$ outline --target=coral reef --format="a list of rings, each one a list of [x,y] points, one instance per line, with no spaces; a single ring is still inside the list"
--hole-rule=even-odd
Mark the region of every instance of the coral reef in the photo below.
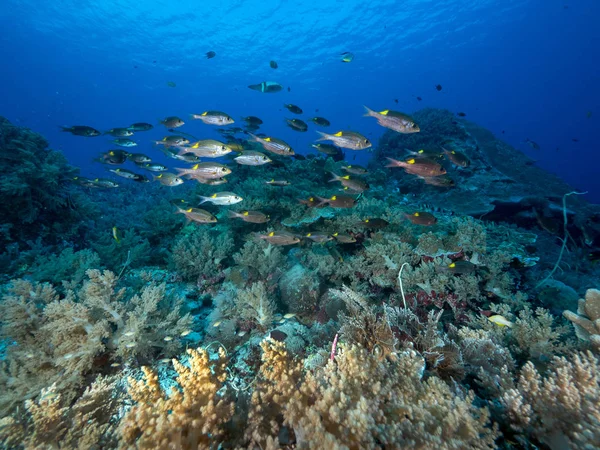
[[[219,362],[211,365],[207,352],[202,350],[188,350],[189,357],[187,361],[189,367],[175,360],[173,362],[177,375],[176,380],[181,390],[172,390],[169,395],[160,385],[157,374],[144,367],[144,380],[130,379],[129,395],[136,403],[123,418],[119,427],[120,442],[123,448],[154,449],[167,449],[171,448],[188,449],[209,448],[221,440],[225,430],[225,425],[233,415],[233,404],[220,397],[218,393],[226,378],[225,368],[226,362],[224,354],[220,354]]]
[[[218,220],[210,224],[188,223],[174,205],[196,207],[198,195],[214,195],[216,187],[190,181],[175,187],[119,180],[119,188],[109,189],[69,183],[74,171],[36,134],[0,121],[0,156],[9,169],[1,192],[12,194],[0,227],[0,270],[0,440],[6,448],[341,448],[489,449],[598,447],[597,381],[600,291],[596,290],[600,269],[590,255],[600,244],[600,209],[573,195],[566,206],[559,201],[571,188],[477,125],[442,110],[427,109],[414,113],[422,132],[403,135],[386,131],[367,173],[358,175],[370,188],[361,193],[342,192],[327,172],[345,175],[353,162],[311,155],[283,159],[271,154],[273,163],[263,167],[238,166],[227,179],[227,188],[245,199],[238,205],[204,205]],[[465,153],[472,163],[459,169],[440,159],[455,187],[430,186],[400,170],[382,167],[385,157],[401,158],[406,148],[438,151],[440,145]],[[262,211],[270,220],[259,224],[227,217],[228,211]],[[314,198],[351,195],[355,202],[351,209],[320,205]],[[286,231],[298,236],[298,242],[286,247],[264,239],[269,231]],[[415,211],[432,214],[436,220],[426,224],[413,219]],[[256,144],[237,139],[242,148],[261,150]],[[267,184],[272,179],[291,181],[283,187]]]
[[[572,448],[591,449],[600,447],[600,413],[598,407],[600,400],[600,390],[599,367],[597,357],[589,353],[576,353],[570,358],[556,358],[550,373],[545,377],[540,374],[531,363],[526,363],[521,372],[516,388],[506,391],[501,399],[512,422],[512,427],[526,436],[533,436],[552,449]]]
[[[570,311],[564,311],[563,315],[567,319],[572,322],[578,338],[582,340],[590,342],[595,350],[600,351],[600,291],[595,289],[590,289],[586,291],[585,299],[579,299],[577,314]]]
[[[6,412],[23,399],[36,397],[43,387],[56,383],[56,389],[68,401],[84,383],[87,377],[127,362],[160,356],[174,356],[182,347],[181,334],[191,327],[191,316],[181,314],[181,300],[167,295],[165,284],[147,286],[138,294],[127,296],[124,289],[117,289],[118,279],[111,271],[87,270],[88,279],[78,291],[68,291],[62,298],[50,284],[16,280],[0,303],[3,320],[0,335],[11,342],[0,375],[0,384],[3,388],[0,397],[0,410]]]
[[[0,227],[3,231],[0,235],[0,248],[12,242],[23,242],[36,239],[41,236],[45,240],[54,241],[76,228],[76,222],[80,217],[76,210],[76,199],[69,189],[70,181],[78,171],[68,164],[62,153],[48,149],[48,143],[42,136],[27,129],[12,125],[8,120],[0,116],[0,167],[3,175],[0,184],[0,195],[3,200],[0,204]]]

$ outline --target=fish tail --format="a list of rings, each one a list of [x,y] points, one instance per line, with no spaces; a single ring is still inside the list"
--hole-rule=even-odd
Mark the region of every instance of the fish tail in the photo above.
[[[260,140],[257,136],[250,132],[247,132],[247,134],[251,136],[256,142],[260,142]]]
[[[204,203],[210,199],[210,197],[200,196],[201,202],[200,200],[200,205]]]
[[[177,172],[176,176],[177,175],[179,177],[184,176],[189,174],[189,169],[185,168],[174,168]]]
[[[326,133],[320,131],[316,131],[320,136],[317,140],[317,141],[330,140],[330,135],[329,135]]]
[[[59,126],[60,130],[64,132],[68,132],[72,131],[72,127],[69,127]]]
[[[333,178],[328,181],[331,182],[339,181],[343,178],[341,177],[336,174],[332,172],[330,172],[333,177]]]
[[[316,198],[319,200],[319,204],[315,205],[318,207],[319,207],[325,204],[329,203],[329,199],[317,196]]]
[[[388,157],[385,158],[390,162],[384,167],[403,167],[402,162]]]
[[[228,218],[237,218],[241,216],[240,214],[234,211],[228,210]]]
[[[364,105],[362,106],[365,108],[366,112],[363,116],[368,117],[377,117],[377,113]]]

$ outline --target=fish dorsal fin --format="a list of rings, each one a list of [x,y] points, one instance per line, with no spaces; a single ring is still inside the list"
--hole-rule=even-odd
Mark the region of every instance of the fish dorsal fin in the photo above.
[[[312,233],[309,233],[305,236],[307,237],[311,237],[312,235]]]
[[[205,116],[207,115],[207,112],[204,112],[200,115]]]
[[[416,160],[413,158],[410,159],[406,161],[409,164],[415,164]]]
[[[187,211],[185,212],[191,213],[193,209],[194,208],[190,208],[185,210]]]
[[[447,267],[451,268],[455,268],[456,267],[456,263],[452,262],[454,263],[452,263]]]
[[[423,149],[419,149],[417,153],[422,154],[426,151]]]
[[[270,237],[274,236],[275,232],[273,231],[269,233],[268,236]]]
[[[388,115],[389,111],[390,110],[383,110],[385,111],[380,111],[380,114],[383,115]]]
[[[310,197],[309,200],[310,202],[314,202],[315,198],[314,200],[314,197]]]
[[[93,181],[98,182],[99,182],[99,178],[97,178]]]
[[[415,217],[419,217],[421,215],[417,212],[415,212],[414,215]]]
[[[350,176],[348,175],[344,176],[343,175],[342,179],[347,180],[351,179],[350,178]]]
[[[275,182],[275,180],[273,179],[271,179],[270,182],[271,183]]]
[[[341,137],[343,133],[344,132],[340,131],[336,133],[332,136]]]
[[[340,234],[337,232],[332,234],[333,237],[336,237]]]
[[[248,216],[249,215],[249,211],[244,211],[243,214],[244,216]]]
[[[197,170],[199,168],[199,164],[196,164],[193,166],[192,167],[193,170]]]
[[[191,148],[195,149],[199,148],[199,142],[196,142]]]
[[[217,193],[216,193],[212,195],[211,194],[211,198],[217,198]]]
[[[334,201],[337,199],[337,196],[335,195],[331,197],[331,200]]]
[[[271,138],[269,137],[267,137],[263,139],[266,140],[264,141],[271,142]]]
[[[367,219],[363,222],[368,223],[370,222],[370,219]]]

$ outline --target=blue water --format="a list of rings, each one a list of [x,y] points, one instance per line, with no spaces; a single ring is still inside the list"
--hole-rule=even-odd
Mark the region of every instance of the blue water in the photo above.
[[[371,119],[363,118],[363,104],[376,109],[397,109],[408,113],[424,107],[439,107],[461,112],[535,159],[540,166],[558,174],[578,189],[590,191],[589,200],[600,202],[599,164],[597,132],[600,115],[600,66],[597,55],[600,44],[600,3],[596,0],[519,0],[357,1],[223,1],[219,2],[177,1],[79,1],[3,0],[0,5],[0,114],[47,137],[53,148],[64,150],[71,163],[81,167],[83,175],[104,175],[105,168],[91,161],[109,146],[108,137],[85,139],[59,132],[59,125],[89,125],[102,130],[142,121],[156,124],[159,118],[219,109],[235,117],[257,115],[266,122],[260,130],[288,141],[298,153],[307,152],[316,135],[313,127],[303,134],[287,129],[282,119],[292,115],[283,108],[284,101],[302,106],[305,119],[317,113],[332,121],[331,129],[354,128],[377,142],[384,130]],[[248,89],[247,85],[271,79],[291,89],[267,96]],[[140,141],[139,151],[150,153],[160,161],[150,142],[166,134],[159,126],[151,132],[134,136]],[[203,137],[218,137],[210,126],[189,122],[184,131]],[[352,51],[356,58],[349,65],[339,61],[340,52]],[[523,142],[529,137],[542,147],[536,151]],[[216,51],[215,59],[204,59],[204,52]],[[270,59],[278,62],[278,70],[269,68]]]

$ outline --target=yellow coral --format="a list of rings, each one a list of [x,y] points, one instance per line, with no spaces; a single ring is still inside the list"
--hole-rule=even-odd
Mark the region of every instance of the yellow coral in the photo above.
[[[174,389],[169,396],[159,384],[158,376],[148,368],[144,368],[144,379],[139,381],[131,379],[129,392],[136,404],[127,412],[120,425],[121,449],[204,449],[216,447],[224,432],[224,425],[231,419],[233,412],[233,405],[221,397],[218,392],[226,379],[225,368],[227,363],[221,350],[219,360],[213,365],[209,360],[207,352],[201,349],[195,350],[189,349],[188,367],[175,360],[173,362],[178,375],[177,379],[180,389]]]
[[[578,353],[568,360],[563,357],[554,359],[553,371],[544,379],[530,361],[522,369],[517,388],[508,390],[501,399],[512,422],[512,427],[528,436],[532,435],[553,449],[571,448],[586,449],[595,449],[600,448],[600,373],[599,360],[590,352]]]
[[[251,417],[254,423],[260,415],[267,415],[269,427],[254,427],[251,435],[256,443],[267,442],[267,436],[277,436],[281,426],[285,425],[294,432],[298,448],[316,448],[349,449],[376,448],[383,445],[390,448],[491,449],[498,434],[495,427],[489,427],[489,414],[486,408],[479,409],[472,405],[474,398],[472,392],[461,395],[454,394],[445,383],[435,377],[423,383],[421,377],[424,361],[414,352],[403,353],[393,361],[381,359],[356,346],[348,347],[341,345],[335,360],[328,363],[325,368],[303,375],[296,364],[289,359],[282,343],[269,340],[263,342],[263,359],[262,378],[253,397]],[[277,418],[272,411],[277,409],[283,414],[283,424],[277,422]]]

